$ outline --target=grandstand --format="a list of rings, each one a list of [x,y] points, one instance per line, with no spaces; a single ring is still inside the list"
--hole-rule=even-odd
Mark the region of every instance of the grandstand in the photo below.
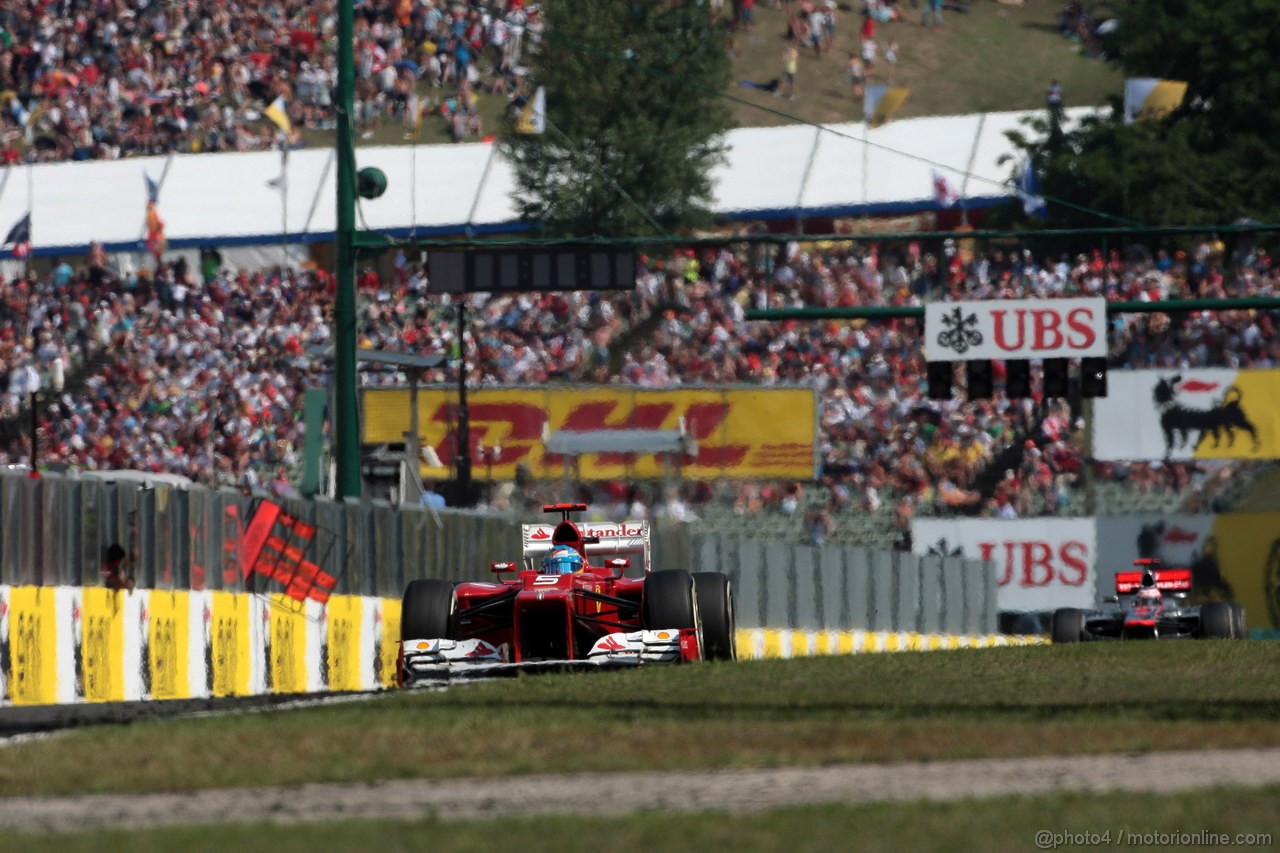
[[[276,494],[292,494],[303,443],[302,393],[326,381],[308,350],[331,342],[333,278],[298,244],[325,243],[334,229],[332,157],[319,149],[291,151],[284,193],[277,188],[285,166],[264,107],[283,98],[292,124],[320,128],[332,121],[332,59],[322,49],[333,25],[312,3],[285,2],[278,16],[237,1],[148,10],[74,0],[55,8],[19,3],[0,11],[10,62],[0,64],[5,175],[0,190],[0,228],[29,214],[35,263],[7,260],[0,295],[0,461],[19,465],[30,457],[31,398],[13,380],[27,366],[67,365],[67,388],[35,409],[40,462],[93,469],[133,468]],[[925,300],[1100,295],[1112,300],[1275,294],[1280,274],[1262,243],[1243,239],[1230,247],[1212,234],[1124,248],[1081,237],[1076,245],[916,239],[814,243],[736,243],[649,253],[634,294],[475,298],[467,338],[472,386],[594,382],[653,387],[738,383],[813,387],[820,394],[819,477],[805,483],[745,483],[717,489],[686,482],[672,493],[654,484],[585,484],[601,515],[622,509],[699,519],[700,524],[783,539],[901,546],[913,517],[945,513],[1004,518],[1083,514],[1090,499],[1100,513],[1233,505],[1256,469],[1242,463],[1096,464],[1089,461],[1079,410],[1040,399],[935,403],[926,399],[916,322],[748,324],[746,307],[915,305]],[[958,184],[968,210],[1009,200],[1006,134],[1026,112],[907,119],[868,132],[863,123],[736,130],[716,184],[717,213],[737,230],[799,220],[939,211],[931,173],[937,165]],[[482,4],[456,18],[440,6],[363,3],[358,52],[361,128],[404,121],[420,88],[454,93],[452,115],[469,116],[468,91],[506,79],[539,30],[533,11]],[[509,170],[489,145],[367,147],[360,157],[397,175],[386,197],[365,207],[369,226],[403,238],[516,229]],[[1112,330],[1112,367],[1277,364],[1276,311],[1205,316],[1130,315]],[[358,278],[360,347],[454,355],[456,304],[432,296],[423,266],[410,252],[371,263]],[[406,48],[457,29],[489,46],[486,74],[473,81],[442,57],[423,62]],[[146,178],[153,178],[171,249],[152,262],[119,254],[139,249],[145,237]],[[539,501],[554,486],[522,483],[500,491],[504,508]],[[361,379],[369,387],[405,383],[404,373],[370,370]],[[456,384],[457,360],[422,377],[426,382]],[[492,43],[498,21],[508,24],[506,40]],[[1092,463],[1095,485],[1087,498],[1084,474]]]

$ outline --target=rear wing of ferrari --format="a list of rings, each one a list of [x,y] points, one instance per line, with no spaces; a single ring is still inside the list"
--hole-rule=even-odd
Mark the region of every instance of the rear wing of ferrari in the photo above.
[[[621,523],[603,522],[578,522],[577,525],[586,541],[583,547],[588,557],[600,557],[637,555],[641,556],[644,573],[651,572],[651,543],[649,522],[645,521],[626,521]],[[521,524],[523,556],[529,567],[536,568],[538,560],[551,549],[555,524]]]
[[[1188,568],[1153,569],[1153,574],[1156,587],[1163,592],[1190,592],[1192,588],[1192,571]],[[1115,585],[1117,594],[1132,594],[1141,588],[1144,570],[1116,572]]]

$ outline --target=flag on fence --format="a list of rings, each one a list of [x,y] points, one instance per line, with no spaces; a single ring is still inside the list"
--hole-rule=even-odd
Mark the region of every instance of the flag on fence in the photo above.
[[[1040,191],[1037,177],[1035,172],[1033,159],[1029,157],[1016,183],[1017,192],[1023,203],[1024,213],[1028,216],[1042,218],[1047,217],[1047,205]]]
[[[14,258],[25,258],[30,254],[31,244],[31,215],[29,211],[12,226],[5,238],[3,246],[9,247]]]
[[[1188,85],[1186,81],[1166,80],[1155,78],[1131,78],[1125,80],[1124,99],[1124,120],[1127,125],[1136,121],[1159,120],[1178,108],[1184,99]]]
[[[338,583],[337,578],[322,570],[317,563],[306,556],[317,534],[317,527],[285,513],[279,505],[267,500],[260,504],[242,535],[242,556],[244,577],[256,573],[275,580],[285,587],[284,594],[297,601],[311,599],[322,603],[326,602]]]
[[[959,199],[959,192],[950,184],[942,173],[935,169],[933,173],[933,189],[935,202],[944,208],[953,206]]]
[[[539,86],[534,95],[522,109],[516,125],[517,132],[524,134],[542,134],[545,130],[546,96],[545,87]]]
[[[269,119],[288,137],[292,137],[292,125],[287,112],[287,107],[283,97],[277,97],[264,111],[264,115]]]

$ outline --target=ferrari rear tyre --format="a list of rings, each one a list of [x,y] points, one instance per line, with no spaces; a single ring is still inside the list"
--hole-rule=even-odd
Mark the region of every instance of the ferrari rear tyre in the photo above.
[[[736,659],[736,629],[731,585],[726,575],[718,572],[693,573],[698,613],[702,624],[702,634],[705,645],[704,655],[707,660],[726,660],[731,661]]]
[[[454,639],[457,601],[453,583],[435,578],[411,581],[406,588],[402,600],[401,623],[401,640],[420,639]]]
[[[642,627],[648,629],[677,629],[697,627],[697,615],[693,579],[689,572],[682,570],[652,572],[644,581],[642,604]]]
[[[1231,603],[1233,618],[1234,639],[1246,639],[1248,635],[1244,609],[1242,605],[1238,603]]]
[[[1235,637],[1235,620],[1231,604],[1226,602],[1208,602],[1201,606],[1200,613],[1200,636],[1207,638],[1216,638],[1229,639]]]
[[[1083,610],[1071,608],[1064,608],[1056,610],[1053,615],[1051,635],[1053,644],[1081,642],[1084,638],[1085,632],[1085,614]]]

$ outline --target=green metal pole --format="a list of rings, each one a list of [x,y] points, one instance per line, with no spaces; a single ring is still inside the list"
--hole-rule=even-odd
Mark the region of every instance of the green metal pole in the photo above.
[[[354,249],[355,217],[354,121],[353,110],[354,70],[353,32],[354,4],[349,0],[338,0],[338,71],[336,92],[337,112],[336,155],[337,160],[336,297],[334,325],[336,400],[334,416],[335,452],[337,467],[337,495],[342,498],[360,496],[361,488],[359,464],[359,431],[356,366],[355,265]]]

